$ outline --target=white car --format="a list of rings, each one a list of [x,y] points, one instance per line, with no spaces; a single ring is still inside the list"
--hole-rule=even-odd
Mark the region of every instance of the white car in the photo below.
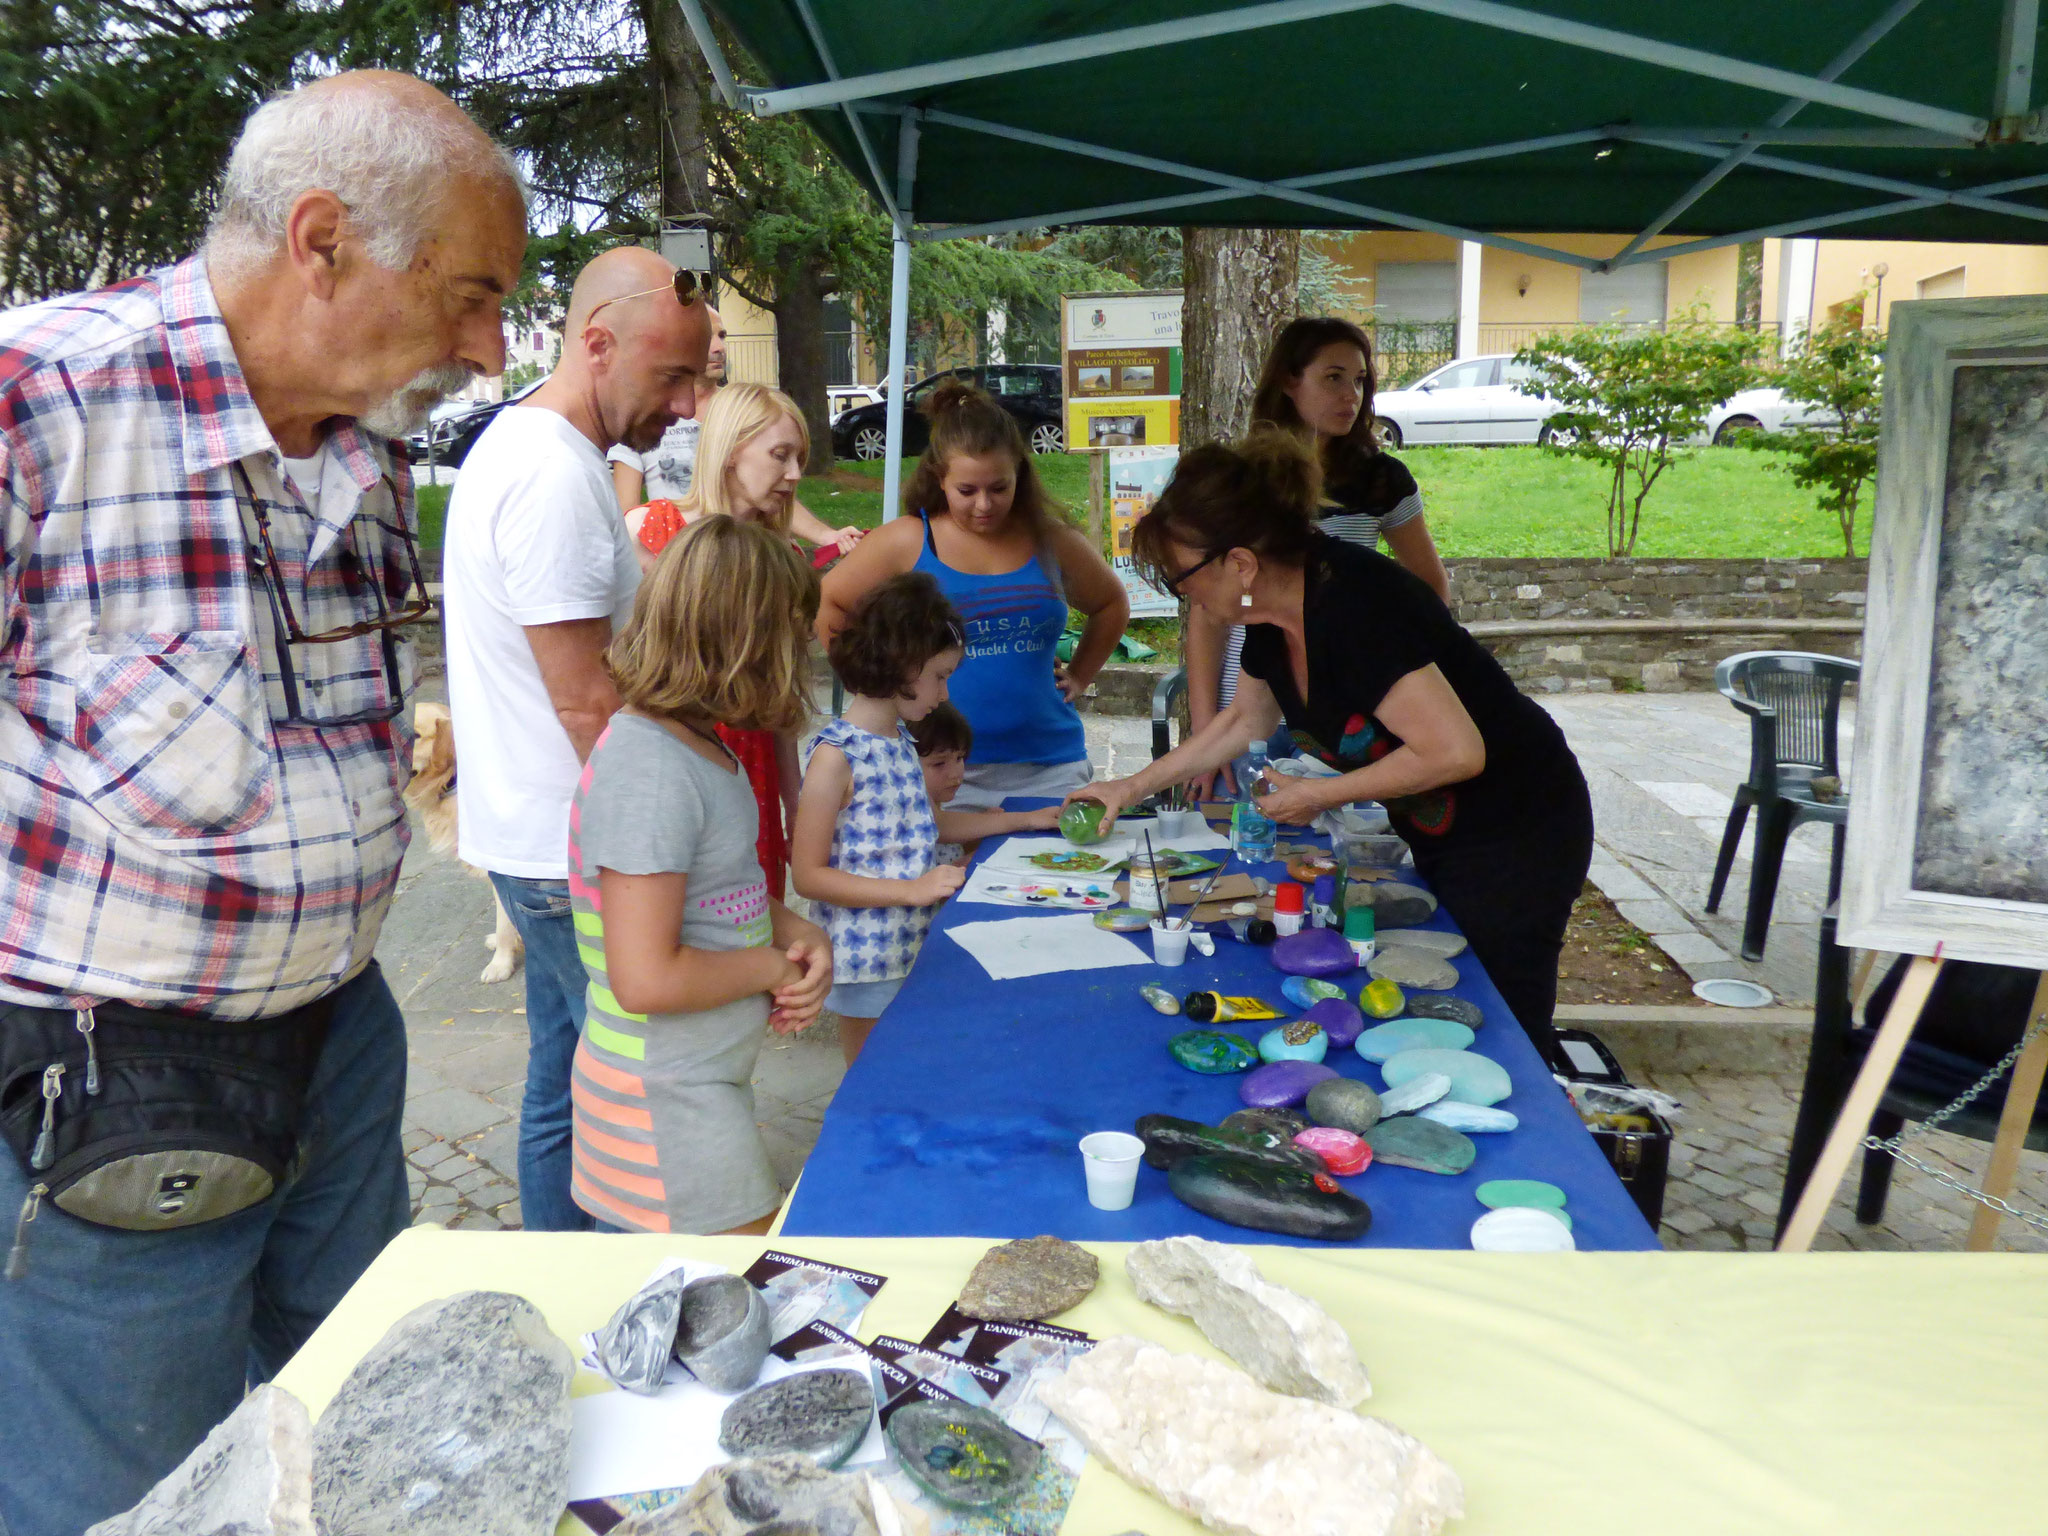
[[[1709,413],[1703,434],[1693,441],[1709,441],[1717,445],[1726,444],[1741,433],[1758,431],[1773,432],[1789,427],[1838,425],[1837,415],[1823,407],[1791,400],[1779,388],[1767,387],[1741,391]]]
[[[1373,402],[1381,437],[1390,449],[1405,445],[1537,443],[1543,439],[1545,421],[1563,407],[1539,393],[1524,392],[1530,371],[1506,353],[1463,359],[1446,364],[1406,388],[1376,392]]]
[[[883,401],[886,393],[877,387],[865,385],[829,386],[827,390],[829,419],[836,420],[844,411],[857,406]]]

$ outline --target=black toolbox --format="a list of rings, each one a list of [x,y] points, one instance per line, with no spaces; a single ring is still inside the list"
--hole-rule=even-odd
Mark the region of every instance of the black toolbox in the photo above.
[[[1653,1230],[1660,1226],[1668,1174],[1673,1131],[1668,1121],[1653,1112],[1633,1104],[1602,1103],[1601,1088],[1632,1086],[1617,1059],[1597,1036],[1580,1028],[1557,1029],[1558,1055],[1563,1064],[1560,1075],[1568,1078],[1574,1103],[1597,1145]]]

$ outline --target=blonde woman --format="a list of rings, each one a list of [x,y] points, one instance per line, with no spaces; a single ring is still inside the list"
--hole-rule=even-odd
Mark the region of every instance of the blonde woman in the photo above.
[[[720,388],[703,415],[692,491],[666,515],[659,506],[635,509],[626,519],[644,564],[652,561],[676,530],[713,515],[762,524],[786,538],[791,535],[820,543],[859,536],[860,529],[830,530],[801,508],[794,496],[809,452],[809,433],[800,411],[788,396],[764,385],[741,383]],[[768,730],[720,725],[720,736],[744,764],[758,804],[758,854],[770,894],[778,900],[785,894],[790,835],[794,826],[801,776],[795,736]]]
[[[664,516],[653,505],[633,507],[625,514],[645,568],[675,529],[709,512],[761,520],[809,544],[847,554],[865,531],[853,526],[833,530],[805,508],[795,494],[808,458],[810,437],[800,410],[786,394],[763,385],[744,383],[725,385],[700,404],[695,463],[688,494],[673,502],[674,515]]]
[[[807,716],[809,634],[817,603],[816,577],[782,537],[731,518],[708,518],[673,542],[640,589],[633,617],[606,653],[606,667],[623,702],[590,754],[571,808],[568,885],[589,985],[585,1025],[572,1068],[574,1199],[606,1229],[655,1232],[763,1233],[782,1196],[758,1134],[750,1083],[765,1028],[788,1034],[814,1021],[832,982],[827,935],[771,898],[754,852],[753,798],[739,763],[718,737],[725,727],[793,734]]]

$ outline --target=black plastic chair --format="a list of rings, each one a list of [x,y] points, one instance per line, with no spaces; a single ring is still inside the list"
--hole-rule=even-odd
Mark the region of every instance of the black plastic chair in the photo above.
[[[1152,704],[1152,754],[1154,762],[1167,755],[1173,748],[1170,727],[1176,708],[1186,692],[1188,674],[1183,666],[1162,679],[1155,687]]]
[[[1990,964],[1949,961],[1936,981],[1911,1038],[1867,1128],[1881,1140],[1897,1134],[1907,1120],[1923,1121],[1958,1097],[2020,1040],[2030,1011],[2039,972]],[[1777,1224],[1782,1235],[1862,1062],[1892,1002],[1910,957],[1900,958],[1870,997],[1865,1027],[1855,1026],[1849,989],[1849,953],[1835,942],[1836,918],[1832,910],[1822,917],[1813,1032]],[[1896,1162],[1888,1153],[1865,1149],[1855,1209],[1856,1220],[1869,1225],[1881,1220]],[[1989,1143],[1995,1139],[2010,1076],[1942,1124],[1943,1129]],[[2032,1150],[2048,1151],[2048,1095],[2037,1106],[2024,1144]]]
[[[1831,656],[1794,652],[1748,652],[1724,659],[1716,668],[1716,688],[1751,720],[1751,759],[1747,780],[1736,789],[1704,910],[1717,911],[1751,807],[1758,816],[1741,953],[1746,960],[1761,960],[1786,844],[1791,833],[1801,822],[1818,821],[1834,826],[1828,893],[1830,904],[1839,896],[1844,830],[1850,809],[1846,790],[1827,801],[1814,796],[1810,781],[1820,776],[1840,777],[1837,743],[1841,693],[1861,675],[1858,663]]]

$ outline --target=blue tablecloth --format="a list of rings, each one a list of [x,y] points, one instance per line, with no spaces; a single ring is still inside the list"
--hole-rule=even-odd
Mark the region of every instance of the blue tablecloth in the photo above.
[[[1182,968],[1132,967],[995,982],[946,931],[962,924],[1022,916],[1021,909],[952,903],[943,908],[907,983],[882,1018],[837,1092],[783,1223],[785,1235],[1026,1237],[1048,1232],[1072,1239],[1131,1241],[1190,1233],[1221,1241],[1289,1243],[1308,1241],[1229,1226],[1196,1212],[1170,1195],[1164,1172],[1141,1166],[1135,1202],[1123,1212],[1098,1211],[1086,1202],[1078,1138],[1098,1129],[1130,1130],[1138,1117],[1155,1111],[1213,1124],[1238,1107],[1240,1076],[1203,1076],[1179,1067],[1165,1046],[1172,1034],[1200,1025],[1154,1012],[1138,995],[1141,984],[1156,981],[1180,994],[1204,988],[1263,996],[1293,1016],[1268,950],[1241,945],[1220,929],[1213,959],[1192,951]],[[1657,1240],[1470,952],[1457,956],[1458,994],[1481,1007],[1488,1019],[1471,1049],[1495,1059],[1511,1073],[1516,1132],[1474,1136],[1479,1155],[1467,1173],[1451,1177],[1376,1165],[1341,1183],[1371,1206],[1375,1218],[1362,1246],[1463,1248],[1482,1208],[1473,1192],[1486,1179],[1546,1179],[1566,1190],[1576,1241],[1583,1249],[1655,1249]],[[1379,1089],[1379,1069],[1349,1050],[1333,1051],[1328,1065]],[[1255,1040],[1271,1023],[1226,1025]],[[1455,930],[1441,911],[1429,926]]]

